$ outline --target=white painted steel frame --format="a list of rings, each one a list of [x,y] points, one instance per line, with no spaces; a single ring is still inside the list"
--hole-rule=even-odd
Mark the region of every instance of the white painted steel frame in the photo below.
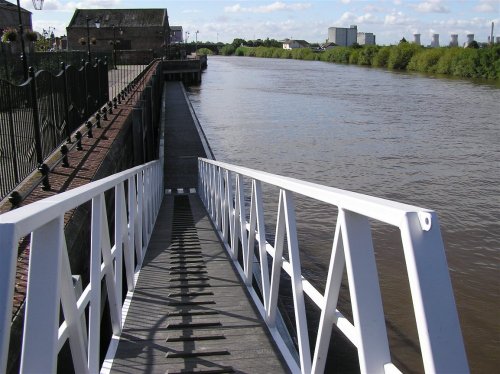
[[[109,303],[113,334],[119,336],[122,326],[122,264],[124,260],[128,290],[133,290],[137,277],[134,276],[140,269],[163,196],[163,167],[159,161],[154,161],[12,211],[0,216],[0,373],[6,370],[19,239],[31,234],[28,284],[21,364],[21,373],[51,373],[56,371],[57,355],[68,338],[76,373],[99,373],[101,307],[101,280],[105,280]],[[75,294],[64,233],[64,213],[91,201],[91,241],[90,282],[78,299]],[[104,195],[106,191],[114,191],[115,199],[114,212],[107,213]],[[115,243],[111,244],[107,215],[115,215],[114,231]],[[85,320],[85,310],[89,306],[88,330]],[[64,320],[60,325],[60,304],[63,308]],[[129,197],[125,200],[125,186]],[[134,268],[134,257],[137,264]]]
[[[199,194],[222,240],[278,346],[293,372],[320,373],[324,371],[333,323],[357,347],[361,372],[366,373],[390,373],[399,372],[391,360],[370,227],[368,217],[400,228],[424,366],[426,373],[463,373],[469,371],[437,216],[434,211],[255,170],[200,158],[199,163]],[[337,206],[338,216],[324,296],[318,292],[301,273],[294,209],[294,193]],[[281,269],[287,272],[291,278],[300,363],[296,362],[276,328],[277,302]],[[266,183],[280,188],[274,246],[266,242],[261,183]],[[312,357],[309,348],[304,299],[304,292],[321,311],[316,345]],[[350,323],[337,308],[338,298],[344,267],[347,271],[354,323]],[[252,267],[256,261],[260,266],[260,280],[263,303],[252,286]],[[250,200],[250,221],[247,222],[243,178],[250,179],[252,186]],[[242,247],[243,269],[238,262],[238,241]],[[288,245],[289,262],[283,256],[285,237]],[[273,259],[269,278],[267,254]],[[254,255],[254,245],[258,242],[258,257]]]

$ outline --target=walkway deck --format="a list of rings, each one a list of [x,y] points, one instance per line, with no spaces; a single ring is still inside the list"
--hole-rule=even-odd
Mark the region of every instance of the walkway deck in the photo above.
[[[280,355],[273,345],[266,327],[250,300],[214,230],[196,193],[178,194],[177,188],[194,188],[196,181],[196,156],[205,155],[199,137],[184,99],[182,89],[175,83],[167,83],[167,103],[168,113],[165,130],[166,185],[174,192],[165,196],[137,284],[111,371],[115,373],[270,373],[289,372]]]

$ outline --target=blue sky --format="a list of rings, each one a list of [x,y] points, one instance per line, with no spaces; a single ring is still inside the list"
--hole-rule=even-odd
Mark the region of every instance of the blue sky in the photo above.
[[[238,37],[245,39],[266,38],[282,39],[287,38],[303,39],[309,42],[323,42],[327,37],[328,27],[347,27],[357,25],[358,31],[375,33],[378,45],[396,43],[403,37],[412,40],[414,33],[420,33],[422,44],[429,44],[433,33],[439,33],[441,45],[447,44],[450,39],[449,34],[459,34],[459,43],[466,41],[466,34],[473,33],[477,41],[486,41],[491,29],[491,21],[495,22],[495,35],[500,35],[500,0],[388,0],[366,1],[351,0],[255,1],[248,0],[202,1],[186,0],[180,1],[138,0],[89,0],[83,1],[45,0],[43,10],[33,10],[32,0],[21,0],[22,7],[33,11],[33,28],[38,31],[53,26],[56,35],[63,35],[75,9],[96,8],[168,8],[170,24],[183,26],[184,31],[189,31],[191,41],[198,29],[198,40],[229,42]]]

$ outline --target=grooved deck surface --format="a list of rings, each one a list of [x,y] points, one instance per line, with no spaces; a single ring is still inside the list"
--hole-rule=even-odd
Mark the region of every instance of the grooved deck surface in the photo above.
[[[197,195],[190,195],[165,196],[138,281],[112,368],[112,373],[271,373],[289,372],[286,365],[282,363],[280,355],[272,344],[264,323],[252,305],[224,249],[220,243]]]
[[[164,98],[167,109],[165,113],[165,168],[164,172],[165,182],[165,188],[188,188],[197,186],[198,157],[207,157],[183,92],[182,82],[168,82],[167,80],[166,85]]]

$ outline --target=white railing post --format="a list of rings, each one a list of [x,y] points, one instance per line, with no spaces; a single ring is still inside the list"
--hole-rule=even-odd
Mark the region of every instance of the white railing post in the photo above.
[[[222,173],[221,169],[217,166],[216,183],[217,192],[216,199],[216,226],[220,231],[222,219],[221,215],[222,209],[221,204],[223,199],[221,198],[222,194]]]
[[[121,331],[120,314],[121,316],[121,294],[119,298],[115,287],[116,282],[113,263],[111,253],[111,247],[108,222],[104,194],[101,201],[101,223],[102,227],[101,229],[102,239],[101,243],[102,259],[104,266],[105,281],[108,297],[112,327],[114,335],[119,335]],[[121,277],[119,282],[121,283]]]
[[[30,260],[23,339],[23,346],[21,358],[21,373],[52,373],[56,371],[57,362],[60,297],[60,277],[63,243],[63,216],[53,219],[32,233],[30,249]]]
[[[144,225],[143,221],[144,213],[144,175],[143,170],[137,174],[137,196],[138,205],[133,209],[137,212],[136,219],[136,230],[135,235],[136,241],[135,245],[136,253],[136,259],[137,263],[136,268],[140,269],[142,265],[143,241]]]
[[[318,332],[312,367],[312,373],[319,374],[324,372],[333,325],[337,320],[336,309],[345,263],[344,249],[343,247],[339,220],[337,218],[337,222],[327,278],[323,302],[324,304],[322,309],[318,328]]]
[[[221,230],[223,241],[227,243],[228,237],[228,213],[229,211],[228,206],[227,195],[228,183],[227,185],[228,173],[226,169],[220,172],[222,176],[221,179],[221,213],[222,217],[221,224]]]
[[[265,228],[264,219],[264,211],[262,199],[262,189],[260,181],[253,179],[252,182],[252,190],[250,218],[249,243],[249,249],[251,258],[253,259],[253,252],[255,235],[258,235],[259,260],[260,264],[262,293],[264,309],[267,310],[269,302],[269,273],[266,248]]]
[[[299,354],[301,365],[301,370],[303,374],[307,374],[311,372],[311,359],[307,326],[307,320],[306,315],[301,272],[300,257],[298,245],[294,200],[291,192],[284,190],[283,195],[285,213],[287,238],[289,258],[290,264],[292,268],[292,273],[291,278],[294,306],[296,327],[298,336]]]
[[[115,255],[114,266],[115,270],[116,298],[119,303],[119,311],[122,307],[122,281],[123,273],[122,269],[123,259],[124,235],[125,228],[123,222],[123,217],[125,208],[124,189],[124,182],[120,182],[115,188],[115,219],[114,223],[115,251]],[[118,314],[120,327],[122,323],[121,317],[121,313]]]
[[[283,198],[284,191],[280,189],[276,227],[274,249],[274,257],[272,265],[271,279],[269,295],[269,306],[267,312],[267,322],[270,327],[274,327],[276,324],[277,308],[278,308],[277,304],[279,291],[280,278],[283,260],[283,252],[285,233],[285,220],[284,197]]]
[[[367,218],[361,215],[347,211],[339,208],[339,219],[341,227],[342,237],[349,283],[349,287],[354,323],[357,333],[357,344],[361,373],[376,373],[384,371],[384,365],[391,362],[381,297],[369,222]]]
[[[0,254],[1,258],[0,265],[0,351],[0,373],[6,373],[8,355],[12,315],[13,300],[17,258],[18,252],[18,237],[15,236],[16,228],[14,224],[5,224],[0,226]]]
[[[90,294],[89,319],[88,361],[89,372],[93,373],[97,373],[99,369],[100,337],[100,313],[101,291],[101,263],[102,233],[101,200],[105,197],[101,194],[92,199],[91,245],[90,276],[91,293]]]
[[[77,299],[73,283],[71,270],[66,246],[65,244],[62,253],[62,260],[60,276],[61,288],[61,303],[65,319],[68,326],[69,334],[69,340],[75,373],[88,373],[87,338],[86,322],[79,314],[77,306]]]
[[[226,197],[225,195],[226,202],[227,212],[229,227],[229,233],[227,233],[226,238],[231,234],[230,241],[230,245],[232,250],[234,247],[233,236],[233,232],[235,231],[233,214],[234,215],[233,191],[232,174],[230,171],[226,170]]]
[[[420,216],[416,213],[411,213],[407,215],[402,228],[402,239],[409,280],[425,371],[439,373],[456,373],[468,371],[468,365],[455,304],[444,248],[440,231],[438,218],[435,213],[425,213]]]

